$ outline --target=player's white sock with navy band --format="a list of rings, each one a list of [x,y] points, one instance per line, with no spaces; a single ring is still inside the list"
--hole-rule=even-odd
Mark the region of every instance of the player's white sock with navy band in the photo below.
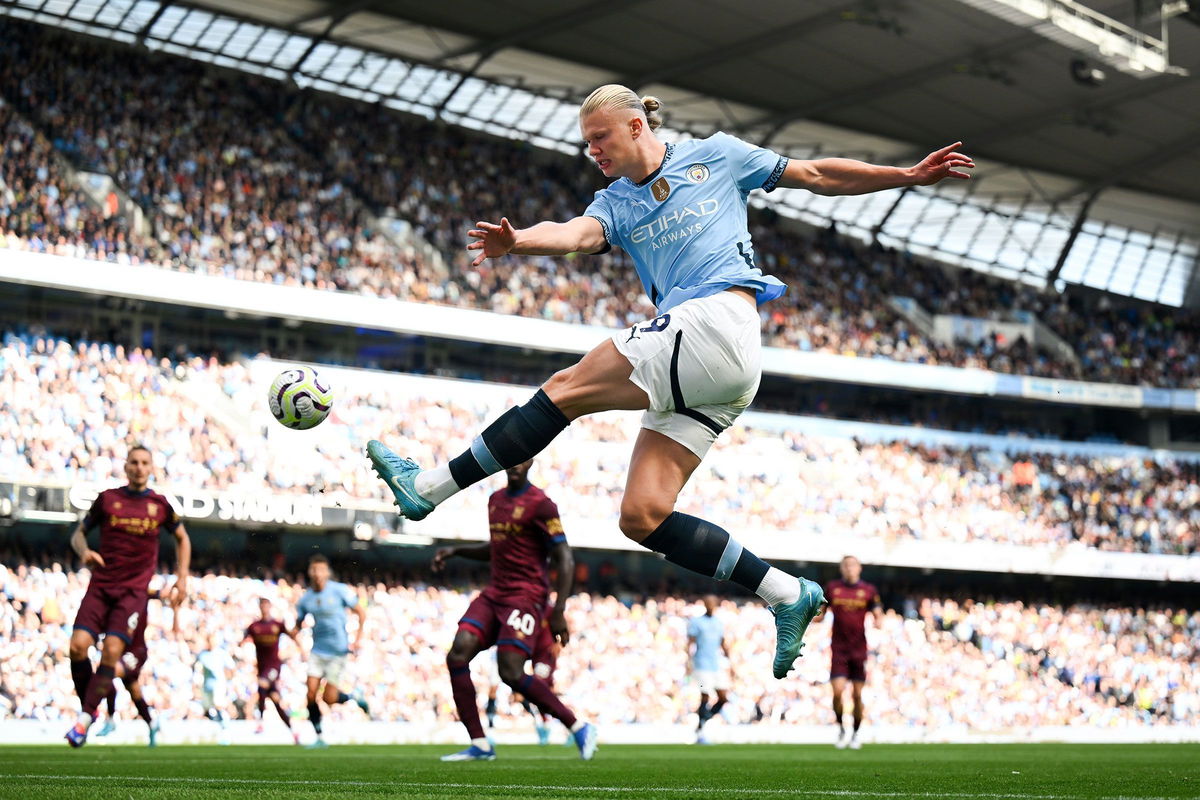
[[[439,504],[457,492],[491,475],[528,460],[542,451],[571,422],[541,389],[524,405],[511,408],[493,422],[473,440],[470,448],[444,466],[421,472],[416,479],[415,488],[422,497],[432,503]]]
[[[689,515],[673,511],[641,544],[649,549],[662,553],[668,561],[703,575],[721,580],[730,580],[755,593],[769,605],[795,602],[799,597],[799,583],[797,579],[771,566],[746,549],[719,526]]]

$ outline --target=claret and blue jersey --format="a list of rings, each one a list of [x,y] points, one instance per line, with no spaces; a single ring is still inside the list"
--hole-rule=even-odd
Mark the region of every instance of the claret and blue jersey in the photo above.
[[[765,148],[754,146],[721,132],[707,138],[668,144],[661,167],[639,183],[623,177],[599,192],[583,214],[601,222],[607,242],[628,251],[648,296],[662,314],[689,299],[708,296],[737,285],[755,290],[759,305],[783,295],[787,286],[757,268],[747,222],[747,205],[750,191],[775,189],[789,160]]]

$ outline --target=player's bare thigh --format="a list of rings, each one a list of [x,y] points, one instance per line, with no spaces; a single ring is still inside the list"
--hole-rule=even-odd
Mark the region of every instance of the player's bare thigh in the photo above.
[[[71,660],[82,660],[88,657],[89,650],[95,644],[96,640],[90,632],[77,628],[73,631],[70,641],[69,648],[69,656]]]
[[[830,682],[833,695],[836,697],[841,697],[845,690],[847,682],[847,678],[839,676],[840,677],[833,677]]]
[[[583,357],[578,363],[553,375],[542,387],[549,397],[568,419],[573,420],[589,414],[612,410],[646,410],[649,406],[649,398],[643,390],[629,380],[634,367],[616,348],[611,339],[606,339]]]
[[[457,632],[447,659],[459,663],[470,662],[482,649],[480,638],[476,634],[460,628]]]
[[[658,432],[642,428],[635,443],[627,475],[627,482],[620,510],[620,528],[627,537],[638,542],[644,540],[673,512],[678,494],[702,461],[690,449]]]

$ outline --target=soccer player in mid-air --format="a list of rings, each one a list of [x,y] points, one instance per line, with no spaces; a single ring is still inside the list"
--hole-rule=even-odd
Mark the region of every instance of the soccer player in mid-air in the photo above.
[[[839,729],[837,748],[861,749],[861,744],[858,735],[864,717],[863,690],[866,679],[865,668],[868,652],[865,630],[865,620],[869,609],[872,613],[877,631],[882,625],[882,606],[879,592],[873,585],[861,580],[862,565],[855,556],[845,556],[840,563],[841,580],[833,580],[824,587],[830,604],[829,609],[834,615],[832,637],[830,679],[833,709]],[[853,707],[853,731],[847,736],[843,716],[843,702],[847,681],[851,684]],[[816,621],[822,620],[826,614],[823,609]]]
[[[697,744],[705,744],[706,740],[703,730],[705,724],[722,710],[728,699],[728,678],[725,670],[721,669],[720,655],[729,658],[729,649],[725,640],[723,622],[714,614],[719,604],[716,596],[710,594],[703,598],[705,614],[689,619],[687,631],[689,649],[691,653],[692,675],[701,690],[701,701],[698,709]],[[710,707],[710,696],[716,699]]]
[[[100,493],[73,532],[70,544],[85,565],[94,571],[76,617],[69,648],[72,677],[82,705],[80,716],[65,737],[72,747],[83,747],[100,702],[111,692],[118,665],[146,613],[149,583],[157,567],[160,529],[167,528],[176,538],[176,578],[167,593],[167,599],[176,609],[186,595],[191,547],[186,529],[164,496],[147,488],[153,469],[152,454],[139,444],[129,449],[124,469],[128,485]],[[93,671],[88,650],[103,636],[99,666]],[[96,526],[101,529],[99,551],[89,549],[86,534]]]
[[[259,720],[256,732],[262,734],[267,699],[272,702],[281,720],[287,725],[295,743],[299,745],[299,733],[292,726],[289,714],[282,704],[282,700],[277,684],[282,664],[279,654],[280,635],[294,636],[282,621],[272,618],[270,599],[264,597],[259,600],[260,617],[247,627],[243,641],[252,641],[255,647],[258,691],[257,704]]]
[[[152,710],[145,700],[140,681],[140,677],[148,656],[148,649],[145,638],[148,614],[143,614],[134,632],[129,645],[116,667],[115,676],[122,680],[141,718],[147,723],[149,731],[149,746],[155,748],[160,727],[158,719],[152,715]],[[114,680],[112,688],[105,699],[108,715],[103,725],[96,733],[96,737],[104,737],[116,731],[115,719],[116,685]],[[158,600],[162,599],[160,590],[148,590],[148,599]]]
[[[358,649],[365,631],[366,609],[351,586],[331,580],[331,570],[327,557],[318,554],[310,557],[308,569],[310,587],[298,603],[296,627],[289,634],[296,638],[307,617],[312,615],[314,622],[308,667],[307,690],[307,706],[309,718],[317,737],[312,747],[326,747],[322,732],[322,711],[318,701],[319,696],[328,706],[353,700],[369,718],[369,707],[361,691],[346,693],[341,688],[348,654]],[[358,627],[353,647],[351,647],[347,630],[347,610],[358,618]]]
[[[406,518],[420,521],[450,496],[488,476],[534,457],[576,418],[610,409],[646,410],[630,462],[618,523],[625,536],[700,574],[734,582],[759,595],[775,614],[777,632],[773,674],[784,678],[801,652],[803,633],[825,600],[818,584],[769,566],[713,522],[673,511],[677,496],[720,432],[729,427],[755,396],[761,375],[759,307],[785,293],[785,285],[758,269],[747,223],[747,203],[751,191],[798,187],[825,195],[852,195],[968,177],[971,159],[957,152],[958,143],[939,149],[910,168],[876,166],[848,159],[793,160],[722,133],[672,144],[658,139],[660,102],[618,85],[605,85],[592,92],[579,109],[580,130],[589,156],[611,182],[580,215],[564,223],[544,222],[518,230],[505,217],[495,223],[482,221],[469,232],[475,265],[507,255],[600,254],[615,245],[627,250],[659,316],[613,334],[571,367],[553,375],[527,404],[509,409],[475,438],[468,449],[448,463],[425,470],[376,441],[368,442],[368,455]]]
[[[574,575],[573,557],[563,531],[557,507],[543,491],[528,481],[531,460],[506,469],[507,486],[491,495],[488,506],[490,541],[484,544],[440,548],[435,554],[431,569],[440,573],[447,559],[456,556],[491,562],[491,585],[474,598],[461,620],[447,660],[455,706],[472,742],[467,749],[442,757],[443,761],[495,760],[495,753],[483,730],[469,664],[479,653],[496,645],[499,676],[508,686],[570,729],[583,760],[591,759],[596,749],[596,727],[579,719],[560,700],[543,678],[525,672],[525,661],[533,655],[549,593],[548,568],[556,571],[555,601],[547,616],[550,632],[563,645],[570,639],[564,612]]]

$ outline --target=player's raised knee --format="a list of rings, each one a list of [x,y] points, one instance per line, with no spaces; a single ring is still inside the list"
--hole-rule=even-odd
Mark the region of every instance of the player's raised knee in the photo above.
[[[497,665],[499,676],[503,682],[511,687],[517,688],[519,683],[525,677],[524,666],[524,659],[506,659],[500,658]]]
[[[648,502],[643,500],[631,501],[627,494],[626,499],[621,505],[619,524],[620,529],[625,536],[636,542],[640,542],[650,535],[672,512],[672,507],[662,503]]]

